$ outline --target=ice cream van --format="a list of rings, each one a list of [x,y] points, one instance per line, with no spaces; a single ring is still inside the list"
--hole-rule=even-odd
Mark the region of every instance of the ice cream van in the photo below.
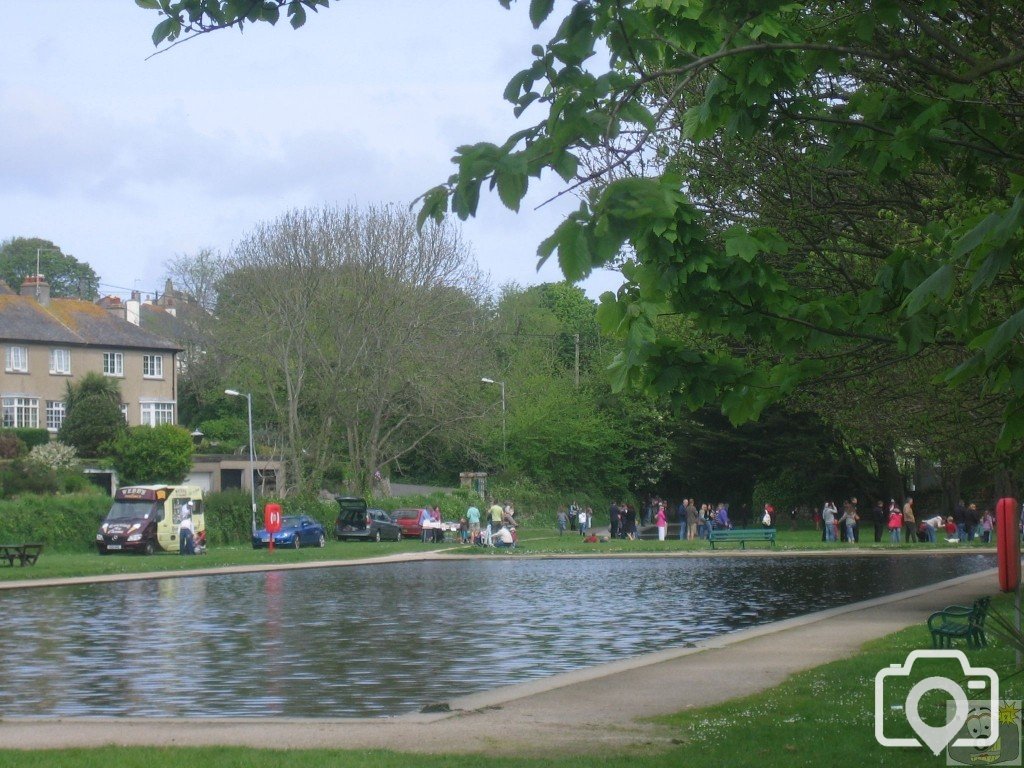
[[[159,550],[178,552],[179,547],[178,532],[182,518],[182,508],[191,501],[193,526],[196,536],[205,530],[205,522],[202,489],[196,486],[138,485],[119,488],[115,493],[113,504],[96,534],[96,546],[101,555],[125,551],[137,552],[149,555]]]

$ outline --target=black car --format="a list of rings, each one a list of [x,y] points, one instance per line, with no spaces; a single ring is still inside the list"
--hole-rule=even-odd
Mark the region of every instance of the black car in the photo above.
[[[337,499],[340,508],[335,527],[335,534],[338,540],[355,539],[379,541],[386,539],[400,541],[402,537],[402,530],[385,511],[377,509],[367,509],[365,500],[351,497],[341,497]]]

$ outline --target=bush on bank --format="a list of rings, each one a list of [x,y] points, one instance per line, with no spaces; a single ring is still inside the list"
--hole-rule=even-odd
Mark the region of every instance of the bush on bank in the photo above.
[[[93,546],[95,533],[111,504],[110,497],[100,492],[85,492],[65,495],[23,495],[13,499],[0,500],[0,542],[13,544],[30,543],[43,543],[48,549],[70,552],[87,550]]]

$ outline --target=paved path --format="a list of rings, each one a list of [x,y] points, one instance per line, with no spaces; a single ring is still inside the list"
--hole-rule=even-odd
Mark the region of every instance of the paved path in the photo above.
[[[998,591],[995,569],[930,586],[721,636],[688,648],[674,649],[447,701],[452,712],[369,720],[279,719],[94,719],[0,720],[0,745],[27,749],[121,745],[240,745],[270,747],[377,748],[413,752],[463,752],[527,756],[620,750],[639,745],[669,744],[673,734],[656,725],[623,722],[623,713],[639,718],[710,705],[774,687],[790,675],[855,653],[863,643],[925,620],[929,613],[952,603],[969,603],[976,597]]]

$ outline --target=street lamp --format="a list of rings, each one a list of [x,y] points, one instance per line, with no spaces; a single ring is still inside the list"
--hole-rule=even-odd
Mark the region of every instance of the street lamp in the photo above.
[[[254,449],[252,419],[252,398],[251,393],[242,393],[236,390],[231,389],[227,389],[223,392],[229,396],[235,397],[244,396],[247,401],[248,429],[249,447],[249,476],[251,495],[251,508],[252,512],[251,531],[255,536],[256,528],[256,515]]]
[[[506,425],[506,409],[505,382],[496,382],[494,379],[486,378],[481,378],[481,382],[489,384],[498,384],[501,389],[502,423],[503,461],[505,461],[507,450]]]

